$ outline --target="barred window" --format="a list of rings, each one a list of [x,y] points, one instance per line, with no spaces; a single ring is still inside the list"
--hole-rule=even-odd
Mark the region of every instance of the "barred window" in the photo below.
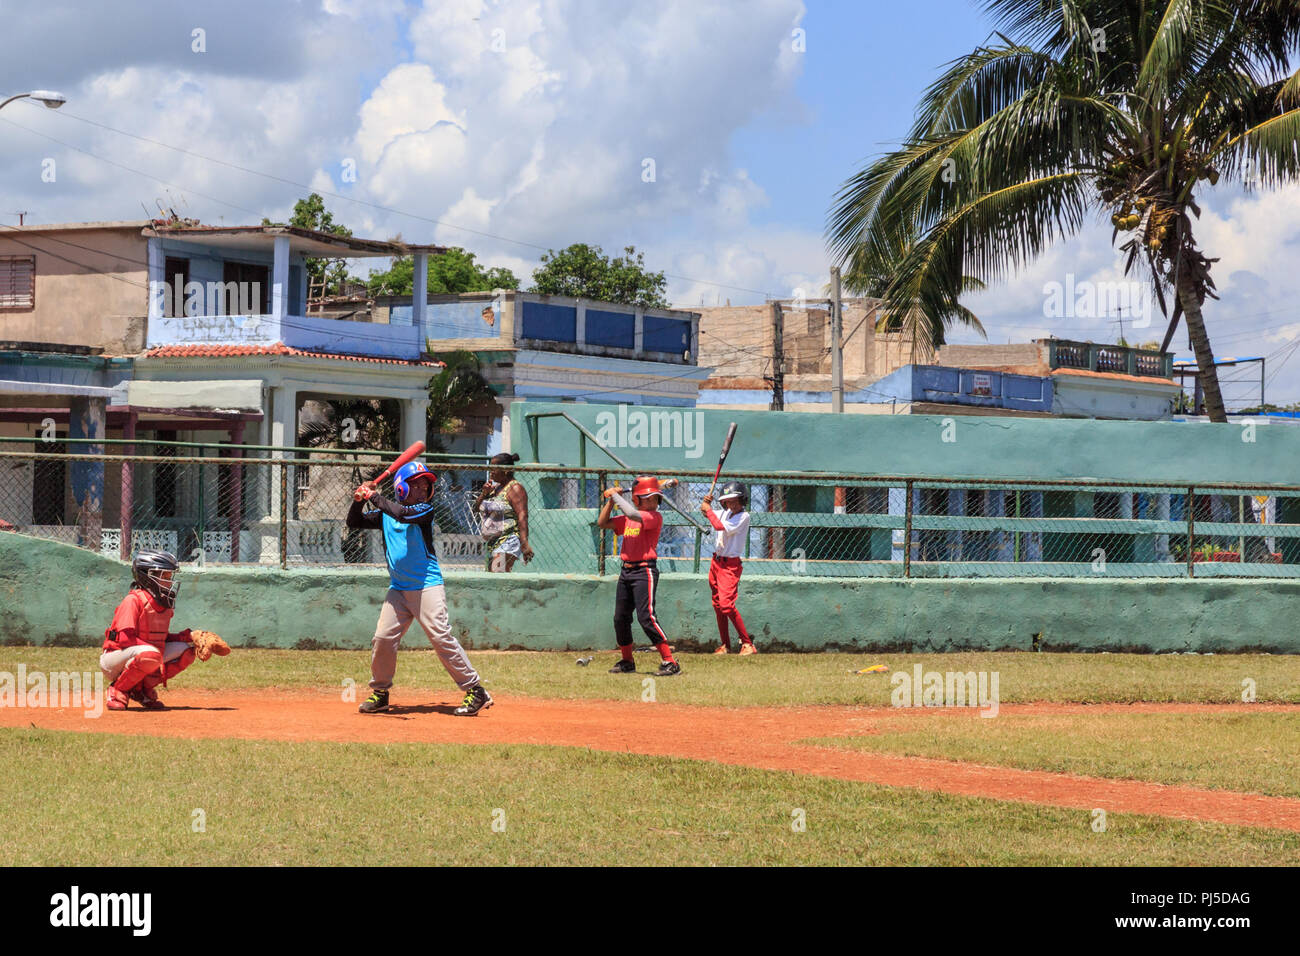
[[[0,311],[29,311],[34,309],[34,296],[35,256],[0,256]]]

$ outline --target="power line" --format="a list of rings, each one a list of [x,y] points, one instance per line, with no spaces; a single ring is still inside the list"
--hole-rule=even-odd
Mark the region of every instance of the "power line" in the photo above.
[[[498,234],[491,233],[404,211],[366,200],[317,188],[283,177],[219,159],[126,131],[72,113],[60,112],[61,116],[160,147],[235,170],[373,209],[479,236],[547,252],[555,248]],[[769,292],[665,272],[664,276],[677,280],[770,297]],[[146,173],[123,166],[123,168],[179,189],[186,188],[150,176]],[[196,194],[255,215],[251,211],[190,189]],[[87,151],[46,136],[45,138],[93,156]],[[38,136],[45,135],[20,126]]]
[[[93,269],[85,263],[69,258],[31,244],[14,236],[7,237],[27,248],[67,263],[91,270],[92,274],[101,274],[118,281],[135,286],[142,289],[149,290],[147,285],[125,277],[114,274]]]
[[[6,118],[0,118],[0,121],[7,123],[37,136],[81,153],[125,171],[130,172],[166,186],[186,191],[234,209],[256,216],[256,212],[227,201],[154,176],[150,174],[106,158],[82,148],[29,128]]]

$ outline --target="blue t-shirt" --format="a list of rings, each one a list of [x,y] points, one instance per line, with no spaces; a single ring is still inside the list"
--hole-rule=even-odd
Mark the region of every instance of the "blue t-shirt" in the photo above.
[[[403,505],[375,494],[369,502],[376,510],[364,511],[365,502],[354,502],[347,520],[347,526],[382,530],[386,560],[393,590],[414,591],[444,584],[435,549],[433,537],[434,509],[430,503]]]

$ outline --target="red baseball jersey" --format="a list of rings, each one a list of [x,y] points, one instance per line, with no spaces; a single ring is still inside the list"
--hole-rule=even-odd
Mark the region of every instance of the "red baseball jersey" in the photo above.
[[[639,562],[657,558],[656,549],[663,523],[663,517],[660,512],[640,511],[641,523],[632,521],[623,515],[613,517],[613,530],[622,537],[620,556],[624,562]]]

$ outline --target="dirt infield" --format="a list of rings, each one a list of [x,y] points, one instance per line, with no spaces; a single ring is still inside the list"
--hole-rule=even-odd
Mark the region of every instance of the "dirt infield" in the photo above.
[[[590,700],[553,700],[497,696],[497,706],[470,720],[451,715],[457,699],[395,707],[388,714],[365,717],[337,696],[268,690],[253,695],[174,690],[166,698],[172,709],[155,714],[133,709],[89,719],[78,709],[0,708],[0,726],[154,736],[381,743],[402,742],[554,745],[677,757],[985,798],[1300,831],[1300,799],[995,767],[962,762],[815,747],[797,743],[806,738],[871,734],[879,718],[954,712],[939,710],[826,706],[801,708],[719,708]],[[1206,713],[1265,712],[1300,713],[1296,705],[1119,704],[1003,704],[1003,714]]]

